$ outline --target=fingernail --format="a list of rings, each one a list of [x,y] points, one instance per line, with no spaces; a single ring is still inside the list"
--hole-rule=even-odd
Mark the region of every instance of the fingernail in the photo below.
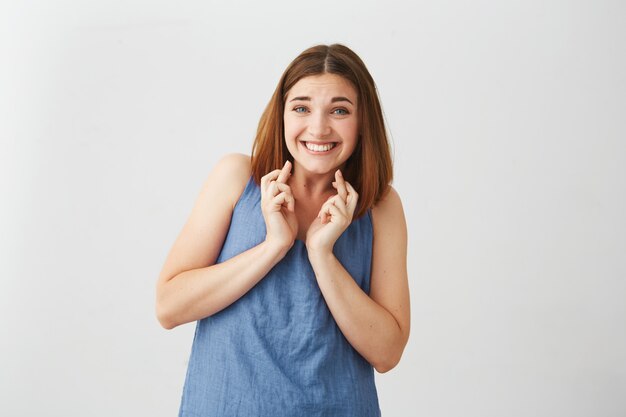
[[[341,178],[342,176],[341,170],[338,170],[338,174]]]

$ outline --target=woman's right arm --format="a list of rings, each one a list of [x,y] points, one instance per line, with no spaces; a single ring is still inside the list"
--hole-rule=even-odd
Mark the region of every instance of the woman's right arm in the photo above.
[[[156,291],[156,314],[161,325],[168,330],[180,325],[207,317],[225,308],[238,299],[258,283],[285,255],[289,248],[266,240],[254,247],[222,263],[215,264],[227,233],[234,207],[250,176],[250,157],[242,154],[230,154],[221,159],[206,180],[190,216],[171,249],[158,279]]]

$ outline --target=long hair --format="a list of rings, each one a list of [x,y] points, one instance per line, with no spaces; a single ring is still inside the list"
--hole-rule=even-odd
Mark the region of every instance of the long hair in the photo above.
[[[393,177],[393,169],[390,148],[381,107],[374,81],[361,59],[349,48],[340,44],[314,46],[304,51],[289,64],[282,76],[259,122],[256,136],[252,148],[252,174],[256,183],[260,185],[261,177],[273,170],[281,168],[288,159],[293,163],[293,158],[287,148],[284,135],[284,111],[287,94],[298,81],[305,77],[327,73],[339,75],[350,82],[357,92],[359,137],[354,151],[347,161],[343,173],[345,178],[355,189],[359,196],[353,219],[358,219],[387,193]]]

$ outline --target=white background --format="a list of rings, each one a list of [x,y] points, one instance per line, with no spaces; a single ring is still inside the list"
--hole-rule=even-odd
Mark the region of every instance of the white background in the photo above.
[[[402,198],[409,228],[409,266],[413,330],[401,363],[389,373],[376,376],[383,416],[473,417],[502,416],[626,416],[626,110],[625,3],[621,1],[469,1],[456,0],[385,2],[348,0],[339,2],[96,1],[3,1],[0,7],[0,323],[0,414],[8,416],[173,416],[177,413],[194,327],[192,323],[168,332],[160,328],[154,316],[154,284],[171,245],[186,220],[204,179],[219,158],[229,152],[249,153],[259,117],[286,65],[302,50],[317,43],[346,43],[363,58],[378,84],[395,152],[395,186]]]

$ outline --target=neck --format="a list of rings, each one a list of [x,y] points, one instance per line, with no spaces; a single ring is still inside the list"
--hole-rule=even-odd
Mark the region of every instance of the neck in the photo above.
[[[332,182],[335,181],[335,170],[322,174],[307,172],[296,163],[294,165],[292,174],[288,182],[296,199],[299,197],[307,200],[311,200],[315,201],[320,200],[326,200],[328,197],[336,192],[335,188],[332,186]]]

